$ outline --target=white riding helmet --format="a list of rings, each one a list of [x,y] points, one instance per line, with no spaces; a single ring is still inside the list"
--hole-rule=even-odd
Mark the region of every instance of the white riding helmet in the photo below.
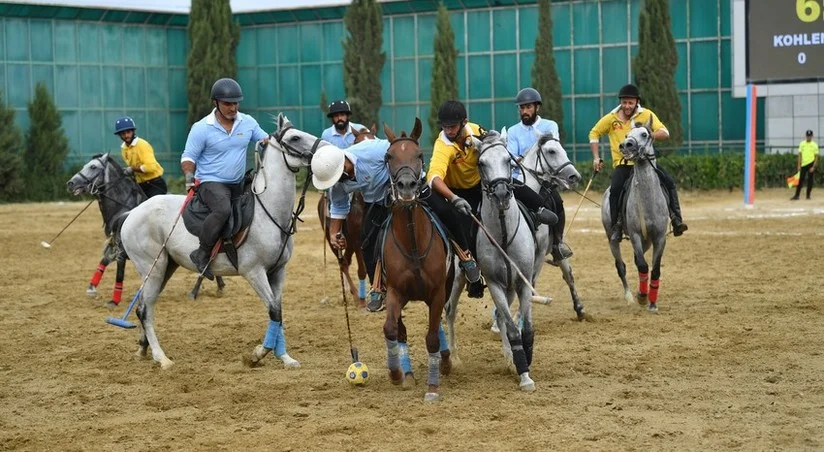
[[[311,169],[313,174],[312,181],[316,189],[323,190],[330,188],[338,182],[344,170],[345,154],[341,149],[333,145],[327,145],[318,149],[314,155],[311,162]]]

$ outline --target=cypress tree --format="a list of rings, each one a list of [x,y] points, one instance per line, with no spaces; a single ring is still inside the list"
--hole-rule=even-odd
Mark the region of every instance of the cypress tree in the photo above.
[[[32,189],[29,193],[31,200],[42,200],[53,199],[65,192],[63,166],[69,151],[68,140],[62,127],[62,118],[45,84],[38,82],[35,88],[35,95],[28,107],[30,118],[30,128],[26,135],[26,148],[24,160],[27,172],[26,176],[28,188]]]
[[[23,136],[19,128],[14,122],[15,112],[13,109],[6,107],[2,97],[2,92],[0,92],[0,200],[5,201],[11,200],[22,188],[21,174],[23,165],[20,156],[24,154]]]
[[[382,92],[380,76],[385,62],[385,54],[382,50],[382,10],[376,0],[353,0],[345,12],[344,21],[348,34],[342,45],[344,50],[343,65],[344,82],[347,99],[353,111],[351,121],[363,124],[379,123],[379,110],[382,104]]]
[[[552,120],[558,123],[561,140],[564,135],[564,117],[562,105],[561,81],[555,63],[553,44],[553,25],[551,11],[551,0],[538,0],[538,35],[535,42],[535,60],[531,71],[532,85],[541,94],[543,102],[540,114],[544,118]]]
[[[443,103],[448,100],[456,100],[458,96],[458,85],[456,64],[458,53],[455,43],[454,31],[451,25],[447,8],[440,2],[438,8],[436,23],[436,30],[434,40],[434,57],[430,90],[430,100],[431,104],[429,118],[429,124],[433,141],[437,138],[440,128],[438,124],[438,110]]]
[[[678,57],[673,36],[669,11],[669,0],[645,0],[639,22],[639,52],[633,63],[633,71],[635,80],[640,89],[644,106],[654,111],[670,132],[670,139],[665,146],[679,147],[683,142],[684,133],[681,118],[681,107],[675,83],[675,74],[678,62]]]
[[[210,98],[211,88],[215,81],[224,77],[236,77],[236,57],[235,53],[240,37],[240,26],[232,21],[232,13],[229,0],[192,0],[188,26],[189,50],[187,61],[187,89],[189,105],[188,112],[188,122],[192,124],[208,114],[213,107]]]

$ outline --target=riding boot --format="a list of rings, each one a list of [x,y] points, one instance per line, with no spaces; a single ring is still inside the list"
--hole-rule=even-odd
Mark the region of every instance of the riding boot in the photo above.
[[[673,235],[677,237],[682,235],[688,228],[687,224],[683,222],[681,212],[677,191],[671,189],[669,194],[670,202],[670,215],[672,223]]]
[[[568,245],[564,242],[553,244],[551,251],[552,259],[547,259],[546,262],[547,263],[554,266],[559,266],[562,261],[570,257],[574,254]]]
[[[613,223],[611,228],[609,241],[613,242],[620,242],[623,238],[623,227],[622,218],[618,215],[613,216]]]
[[[541,223],[546,224],[551,226],[557,224],[559,220],[557,215],[549,209],[544,207],[540,207],[535,213],[535,219]]]
[[[214,276],[208,267],[210,262],[210,252],[201,248],[199,248],[190,253],[190,258],[195,265],[199,273],[209,280],[213,280]]]
[[[468,283],[467,288],[468,296],[471,298],[482,298],[484,294],[484,285],[481,279],[481,275],[477,263],[471,255],[467,251],[467,260],[461,260],[459,265],[463,270]]]

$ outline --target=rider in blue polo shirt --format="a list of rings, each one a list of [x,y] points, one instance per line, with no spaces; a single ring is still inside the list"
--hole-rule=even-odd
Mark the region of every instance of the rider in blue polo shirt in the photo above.
[[[542,101],[540,93],[534,89],[529,87],[523,89],[517,94],[515,102],[518,106],[521,121],[507,129],[507,148],[516,158],[524,155],[537,141],[540,136],[550,133],[555,137],[559,138],[559,125],[554,121],[543,118],[538,115]],[[554,265],[559,265],[562,260],[569,257],[573,254],[567,244],[563,242],[563,227],[565,220],[563,201],[557,191],[553,189],[550,193],[551,199],[555,206],[555,212],[559,218],[555,226],[550,226],[554,238],[551,252],[552,260],[547,262]],[[520,178],[520,169],[516,167],[513,171],[513,178]]]
[[[196,178],[199,182],[198,195],[211,211],[204,222],[200,238],[200,246],[189,255],[202,276],[212,279],[212,275],[208,268],[212,248],[219,238],[220,232],[231,214],[231,202],[242,194],[242,183],[246,167],[246,156],[249,143],[262,141],[268,138],[268,134],[262,129],[254,118],[238,111],[239,103],[243,98],[241,87],[236,81],[230,78],[222,78],[215,82],[211,90],[211,98],[215,107],[211,113],[194,124],[190,130],[181,160],[181,166],[185,177],[187,189],[193,186]]]
[[[323,131],[321,138],[341,149],[345,149],[354,144],[355,135],[350,131],[353,127],[357,132],[364,128],[364,126],[356,123],[350,123],[350,118],[352,114],[350,104],[345,100],[336,100],[329,104],[329,110],[327,117],[331,119],[332,125]]]

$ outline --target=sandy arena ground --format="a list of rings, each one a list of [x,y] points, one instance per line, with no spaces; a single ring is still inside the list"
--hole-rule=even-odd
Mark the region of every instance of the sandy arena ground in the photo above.
[[[595,205],[584,205],[569,236],[579,293],[596,322],[577,323],[559,270],[546,266],[537,289],[554,297],[553,305],[533,307],[537,331],[532,375],[538,391],[523,394],[502,358],[500,337],[489,332],[491,300],[461,299],[457,340],[462,364],[442,380],[442,402],[424,404],[425,381],[424,306],[418,302],[407,307],[411,351],[420,384],[408,391],[392,385],[388,379],[382,328],[384,313],[351,312],[355,342],[373,375],[367,388],[351,388],[343,379],[349,357],[338,276],[330,253],[324,268],[322,238],[314,212],[317,196],[310,197],[287,274],[283,311],[290,354],[303,363],[301,369],[287,370],[271,356],[260,369],[245,368],[241,360],[261,341],[268,319],[263,305],[243,278],[228,278],[224,297],[215,297],[215,285],[207,281],[197,302],[186,297],[195,275],[179,270],[158,301],[158,337],[175,366],[164,372],[152,361],[135,360],[137,333],[105,324],[106,316],[121,315],[140,283],[130,263],[122,303],[115,311],[104,308],[114,282],[114,265],[107,271],[95,300],[84,293],[100,255],[103,232],[99,213],[94,205],[47,250],[38,244],[53,237],[85,203],[0,205],[0,266],[5,280],[0,305],[0,450],[564,450],[807,450],[824,448],[824,346],[821,271],[824,231],[824,194],[819,188],[811,201],[790,202],[787,190],[757,192],[755,209],[744,209],[741,192],[686,193],[682,198],[689,233],[668,241],[663,267],[659,314],[625,304]],[[569,219],[580,197],[565,195]],[[637,274],[630,263],[631,285],[637,287]]]

